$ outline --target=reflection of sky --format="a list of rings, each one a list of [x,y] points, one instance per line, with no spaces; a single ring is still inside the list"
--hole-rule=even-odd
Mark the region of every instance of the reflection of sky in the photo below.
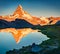
[[[23,6],[24,10],[28,11],[29,13],[35,16],[60,16],[60,0],[0,0],[0,15],[5,15],[12,14],[18,5],[19,4],[21,4]]]
[[[14,41],[13,37],[11,33],[0,33],[0,54],[4,54],[4,52],[5,52],[12,49],[21,48],[23,46],[27,46],[32,44],[33,43],[37,43],[38,44],[42,42],[42,41],[47,39],[47,37],[41,33],[35,32],[37,33],[31,33],[26,36],[21,40],[19,44],[16,44],[15,39]]]

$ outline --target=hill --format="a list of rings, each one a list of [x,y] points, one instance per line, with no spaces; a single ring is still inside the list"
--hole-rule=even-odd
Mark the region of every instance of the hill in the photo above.
[[[0,29],[13,28],[19,29],[24,28],[32,28],[34,25],[30,23],[25,20],[21,19],[17,19],[14,21],[9,22],[5,20],[0,20]]]

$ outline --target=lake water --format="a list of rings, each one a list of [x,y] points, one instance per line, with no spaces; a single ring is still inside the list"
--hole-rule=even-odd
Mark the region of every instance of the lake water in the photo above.
[[[23,46],[27,46],[32,44],[33,43],[39,44],[43,42],[42,41],[49,39],[48,37],[40,32],[31,33],[21,39],[21,41],[17,44],[14,39],[11,33],[7,33],[3,32],[3,34],[1,31],[0,36],[0,54],[5,54],[5,52],[13,49],[18,49],[22,47]]]

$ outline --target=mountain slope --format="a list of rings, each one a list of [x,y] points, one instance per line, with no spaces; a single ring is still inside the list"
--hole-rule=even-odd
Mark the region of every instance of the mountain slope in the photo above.
[[[17,19],[14,21],[9,22],[4,20],[0,20],[0,29],[11,28],[21,29],[22,28],[31,28],[35,26],[36,25],[31,24],[28,22],[22,19]]]
[[[13,21],[15,21],[15,19],[23,19],[28,22],[34,25],[40,24],[42,26],[51,24],[51,25],[56,23],[56,22],[60,21],[60,17],[39,17],[31,16],[30,14],[23,10],[22,6],[20,4],[16,9],[12,15],[2,16],[0,16],[0,21],[2,19],[10,22]]]
[[[38,32],[41,32],[49,37],[49,38],[54,39],[60,39],[60,25],[47,25],[45,26],[36,26],[32,28],[35,29],[41,30]]]
[[[59,21],[55,23],[57,24],[55,25],[60,25],[60,21]]]

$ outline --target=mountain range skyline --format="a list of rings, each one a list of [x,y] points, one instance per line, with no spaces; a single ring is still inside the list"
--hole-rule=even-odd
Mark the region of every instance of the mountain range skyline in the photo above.
[[[25,11],[21,5],[18,5],[18,6],[14,12],[14,13],[10,15],[7,15],[3,16],[5,15],[0,16],[0,19],[5,20],[9,22],[14,21],[17,19],[23,19],[30,23],[34,25],[38,25],[39,24],[43,26],[44,25],[48,25],[50,22],[51,20],[51,24],[55,24],[56,22],[60,20],[60,17],[52,17],[54,16],[47,17],[41,16],[43,17],[38,17],[30,15],[27,11]]]

